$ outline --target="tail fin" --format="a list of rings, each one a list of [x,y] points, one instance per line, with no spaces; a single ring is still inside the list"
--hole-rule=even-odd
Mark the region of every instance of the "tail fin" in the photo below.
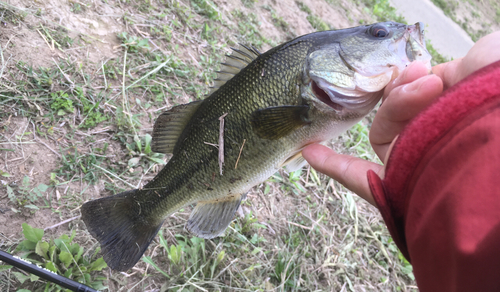
[[[91,235],[98,240],[101,245],[104,259],[108,265],[114,270],[121,271],[125,271],[133,267],[139,260],[157,233],[163,222],[162,218],[156,219],[147,216],[141,212],[141,204],[133,199],[140,190],[131,190],[112,196],[90,201],[82,205],[81,209],[82,217]]]

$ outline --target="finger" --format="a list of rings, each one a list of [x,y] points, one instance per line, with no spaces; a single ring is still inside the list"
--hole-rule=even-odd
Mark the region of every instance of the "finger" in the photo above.
[[[399,86],[413,81],[428,74],[427,67],[423,63],[419,62],[412,62],[395,80],[389,83],[386,87],[384,91],[383,100],[385,100],[391,91],[395,88]]]
[[[389,146],[395,138],[400,133],[410,120],[416,116],[420,112],[442,93],[443,87],[441,79],[434,75],[427,75],[408,84],[397,87],[391,91],[385,102],[382,104],[375,117],[370,132],[370,141],[373,148],[382,161],[385,160]]]
[[[346,155],[338,154],[326,146],[316,144],[306,147],[302,152],[303,156],[313,168],[325,174],[339,182],[347,188],[366,200],[373,205],[376,206],[374,199],[368,184],[367,175],[367,171],[371,170],[380,175],[383,171],[383,166],[372,162]]]
[[[437,76],[441,78],[443,82],[444,90],[452,86],[458,82],[462,77],[460,72],[460,68],[462,63],[463,58],[455,60],[437,65],[432,68],[432,72]]]

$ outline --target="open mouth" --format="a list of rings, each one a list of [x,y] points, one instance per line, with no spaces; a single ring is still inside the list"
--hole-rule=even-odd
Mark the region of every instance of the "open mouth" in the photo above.
[[[356,88],[350,89],[338,87],[317,76],[311,75],[310,78],[311,90],[315,97],[322,102],[336,111],[339,112],[346,110],[353,111],[362,111],[371,107],[378,101],[383,92],[379,89],[372,91],[366,91],[360,88]]]
[[[334,109],[338,111],[341,111],[344,107],[341,105],[332,101],[330,97],[326,91],[319,86],[318,85],[314,80],[311,80],[312,90],[316,97],[321,101]]]

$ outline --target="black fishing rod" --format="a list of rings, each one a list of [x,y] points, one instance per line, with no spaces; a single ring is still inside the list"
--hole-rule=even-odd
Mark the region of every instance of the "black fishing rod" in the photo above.
[[[25,260],[21,259],[1,250],[0,251],[0,260],[4,262],[14,266],[27,272],[38,276],[46,280],[54,283],[58,285],[76,292],[99,292],[94,289],[82,284],[62,276],[56,274],[48,270],[47,270]]]

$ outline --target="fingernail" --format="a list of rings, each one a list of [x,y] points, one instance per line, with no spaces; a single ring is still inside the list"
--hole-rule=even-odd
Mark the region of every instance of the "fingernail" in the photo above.
[[[416,80],[415,81],[405,85],[402,87],[402,91],[407,92],[417,91],[433,76],[431,75],[427,75],[427,76],[420,78]]]

